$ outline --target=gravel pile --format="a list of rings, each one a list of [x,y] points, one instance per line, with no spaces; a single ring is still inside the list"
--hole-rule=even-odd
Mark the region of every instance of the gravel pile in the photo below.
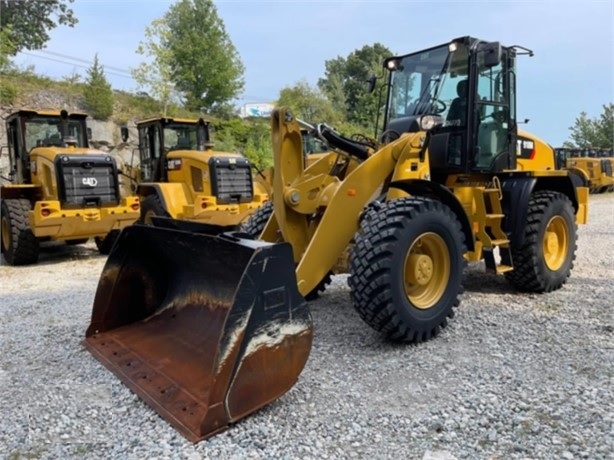
[[[545,295],[518,294],[509,287],[504,278],[484,274],[480,263],[469,267],[464,278],[466,290],[455,318],[438,338],[418,346],[389,345],[360,320],[350,304],[346,276],[337,276],[324,294],[311,304],[316,337],[310,359],[296,386],[285,396],[219,435],[196,445],[190,444],[85,351],[80,342],[89,323],[94,294],[105,259],[97,254],[93,244],[69,248],[59,246],[48,249],[35,267],[0,267],[0,350],[0,458],[235,459],[332,458],[423,459],[614,459],[613,317],[614,281],[614,195],[591,196],[590,224],[580,227],[576,264],[569,281],[561,290]]]

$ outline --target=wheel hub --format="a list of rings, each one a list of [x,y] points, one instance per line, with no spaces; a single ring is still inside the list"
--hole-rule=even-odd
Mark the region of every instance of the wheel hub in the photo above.
[[[431,280],[433,273],[433,261],[428,255],[422,254],[411,254],[409,258],[409,262],[411,269],[407,272],[410,284],[425,285]]]
[[[558,247],[559,247],[559,243],[557,234],[554,232],[547,232],[546,239],[546,244],[548,253],[554,253],[556,252]]]
[[[404,285],[407,298],[418,309],[429,309],[437,303],[445,291],[451,271],[450,259],[447,246],[442,237],[435,233],[425,232],[413,241],[405,258],[404,273]]]

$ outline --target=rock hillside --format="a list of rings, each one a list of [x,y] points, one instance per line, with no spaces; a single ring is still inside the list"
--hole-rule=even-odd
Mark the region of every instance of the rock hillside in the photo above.
[[[70,113],[75,112],[88,113],[83,101],[54,90],[43,90],[23,97],[16,104],[0,106],[0,117],[2,124],[0,131],[0,146],[7,146],[7,141],[4,120],[12,113],[21,109],[32,109],[36,110],[47,109],[65,109]],[[137,147],[137,134],[134,120],[127,122],[130,133],[128,144],[121,143],[120,124],[112,120],[102,121],[88,117],[87,124],[93,134],[89,146],[119,157],[126,163],[130,162],[133,149]],[[0,159],[0,175],[6,177],[8,170],[8,154],[4,147]]]

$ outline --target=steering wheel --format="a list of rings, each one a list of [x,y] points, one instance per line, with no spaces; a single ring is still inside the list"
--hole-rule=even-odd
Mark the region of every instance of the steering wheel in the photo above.
[[[406,111],[406,115],[413,115],[417,112],[419,114],[426,114],[430,113],[439,114],[444,112],[447,108],[447,104],[439,99],[435,99],[429,102],[421,102],[417,99],[409,104]]]
[[[447,104],[441,100],[440,99],[437,99],[433,100],[432,105],[435,114],[439,114],[444,112],[447,108]]]

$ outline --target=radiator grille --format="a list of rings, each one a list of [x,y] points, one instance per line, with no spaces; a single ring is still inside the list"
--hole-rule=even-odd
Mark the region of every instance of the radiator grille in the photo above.
[[[607,159],[602,159],[601,162],[601,167],[606,176],[611,177],[613,176],[612,165],[612,163]]]
[[[109,155],[59,155],[55,160],[59,198],[64,208],[76,208],[110,206],[115,206],[119,204],[118,174],[115,163]]]
[[[253,198],[253,185],[250,161],[245,158],[237,157],[212,157],[209,162],[212,189],[212,193],[216,196],[218,203],[222,204],[251,202]]]

